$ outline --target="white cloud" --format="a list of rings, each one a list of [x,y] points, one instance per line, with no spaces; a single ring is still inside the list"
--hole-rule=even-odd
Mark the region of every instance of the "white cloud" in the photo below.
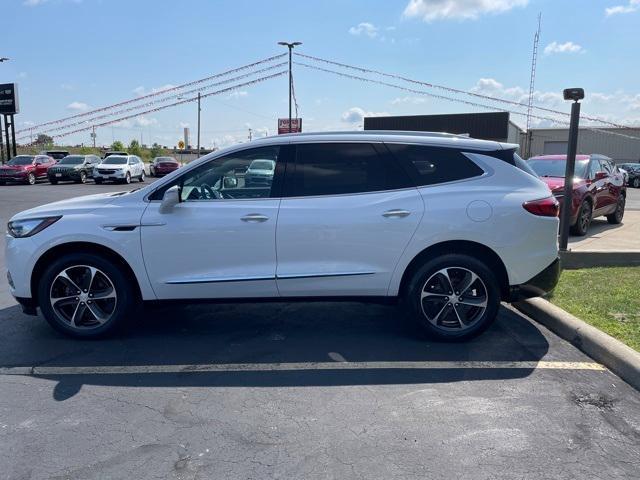
[[[32,7],[40,5],[44,3],[49,0],[25,0],[23,3],[24,6],[27,6]]]
[[[407,96],[403,97],[398,97],[394,99],[389,102],[393,105],[406,104],[420,104],[425,103],[427,99],[424,97]]]
[[[71,103],[65,107],[70,110],[79,111],[85,111],[89,109],[90,108],[88,104],[87,104],[83,102],[75,101]]]
[[[528,0],[410,0],[402,15],[409,18],[420,18],[426,22],[442,19],[476,19],[485,14],[497,14],[505,12],[517,7],[523,7],[528,4]]]
[[[132,90],[136,95],[141,96],[153,93],[157,93],[175,87],[175,85],[171,84],[167,84],[160,87],[151,88],[151,89],[147,91],[144,86],[139,86]]]
[[[585,51],[583,47],[570,41],[561,44],[555,41],[553,41],[545,47],[544,52],[547,55],[555,53],[584,53]]]
[[[354,124],[363,122],[364,117],[381,116],[385,116],[389,114],[385,112],[370,112],[366,111],[359,107],[352,107],[345,111],[341,116],[342,122]]]
[[[248,92],[243,90],[234,90],[227,96],[230,98],[236,99],[241,98],[248,96]]]
[[[135,118],[135,122],[138,126],[142,126],[144,127],[157,124],[158,123],[157,119],[153,118],[149,118],[144,116],[140,116],[140,117]]]
[[[611,7],[605,9],[606,16],[610,16],[618,14],[623,14],[632,13],[640,9],[640,0],[629,0],[628,4],[624,5],[619,5]]]
[[[362,22],[355,26],[349,28],[349,33],[356,36],[365,35],[370,38],[374,38],[378,36],[378,28],[372,24],[368,22]]]

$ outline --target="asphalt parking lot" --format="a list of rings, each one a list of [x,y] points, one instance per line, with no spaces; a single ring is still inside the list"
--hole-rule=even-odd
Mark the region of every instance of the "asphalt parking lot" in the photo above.
[[[349,303],[210,305],[148,309],[132,322],[128,335],[102,341],[72,341],[52,331],[41,318],[25,316],[7,293],[3,272],[0,287],[0,479],[207,478],[282,479],[349,478],[454,478],[463,479],[640,478],[640,393],[541,326],[505,306],[493,327],[479,338],[464,344],[445,344],[422,340],[395,307]],[[0,186],[0,221],[4,224],[13,213],[38,204],[83,194],[121,190],[123,185]],[[640,190],[631,191],[628,206],[640,208]]]

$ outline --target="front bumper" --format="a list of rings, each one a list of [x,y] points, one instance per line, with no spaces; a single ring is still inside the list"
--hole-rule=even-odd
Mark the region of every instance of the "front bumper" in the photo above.
[[[0,181],[5,182],[22,182],[26,181],[28,174],[27,172],[20,172],[22,173],[12,174],[0,174]]]
[[[70,172],[62,172],[48,173],[48,180],[60,181],[71,180],[80,180],[80,171],[72,171]]]
[[[561,271],[561,266],[560,259],[556,258],[551,264],[531,279],[523,284],[515,285],[510,287],[508,302],[514,302],[533,297],[543,296],[552,291],[558,283]]]
[[[99,179],[107,181],[110,180],[124,180],[126,176],[127,171],[123,170],[118,170],[114,172],[106,173],[102,173],[98,170],[99,171],[94,171],[93,176],[94,179]]]

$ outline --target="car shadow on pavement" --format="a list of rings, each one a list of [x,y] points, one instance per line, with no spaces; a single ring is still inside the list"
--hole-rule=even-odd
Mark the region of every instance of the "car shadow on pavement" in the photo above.
[[[398,307],[355,303],[268,303],[262,304],[173,306],[168,308],[148,308],[124,335],[96,341],[85,341],[66,338],[50,329],[42,317],[26,317],[15,306],[0,311],[0,324],[5,334],[0,341],[0,367],[40,366],[47,367],[125,367],[203,365],[216,367],[215,371],[186,371],[119,373],[96,373],[37,375],[57,382],[53,395],[56,400],[65,400],[76,394],[84,384],[135,387],[288,387],[399,384],[413,384],[522,378],[532,373],[533,367],[525,368],[461,368],[405,367],[399,362],[538,362],[549,350],[549,342],[536,326],[510,309],[501,308],[498,319],[490,329],[475,339],[462,343],[441,343],[424,338],[416,328],[404,320]],[[225,365],[247,364],[247,370],[225,369]],[[344,362],[358,362],[358,368],[340,368]],[[287,370],[287,364],[304,365]],[[273,370],[259,367],[275,365]],[[317,363],[324,364],[323,368],[314,368]],[[333,370],[330,362],[337,363]]]

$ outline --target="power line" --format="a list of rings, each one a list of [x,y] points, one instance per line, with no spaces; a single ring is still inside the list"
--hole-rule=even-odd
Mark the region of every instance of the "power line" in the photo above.
[[[197,101],[197,97],[193,97],[175,102],[170,104],[157,107],[141,112],[114,119],[94,125],[87,126],[63,133],[52,135],[55,138],[64,137],[76,133],[91,129],[95,126],[97,128],[106,126],[121,122],[126,120],[172,107],[195,101]],[[201,95],[201,98],[222,94],[234,90],[238,88],[252,85],[285,75],[289,72],[285,70],[279,72],[246,82],[228,87],[220,90]]]
[[[350,65],[321,58],[305,54],[294,52],[294,55],[315,61],[342,67],[364,73],[368,73],[378,75],[428,87],[428,88],[439,89],[452,93],[467,95],[492,101],[526,108],[529,106],[525,103],[492,96],[431,83],[408,78],[400,75],[388,73],[376,70]],[[615,123],[596,117],[581,115],[582,120],[583,119],[608,125],[616,128],[637,130],[636,127]],[[533,105],[531,108],[563,116],[570,116],[569,113],[539,106]]]
[[[221,77],[244,70],[252,68],[258,65],[271,62],[287,55],[286,53],[276,55],[248,64],[220,73],[172,87],[138,97],[77,114],[59,119],[35,125],[28,128],[17,131],[16,133],[22,133],[26,131],[32,131],[41,127],[59,123],[65,123],[70,120],[83,117],[90,116],[97,113],[144,100],[145,99],[165,94],[172,91],[180,90],[187,87],[209,81],[213,79]]]

